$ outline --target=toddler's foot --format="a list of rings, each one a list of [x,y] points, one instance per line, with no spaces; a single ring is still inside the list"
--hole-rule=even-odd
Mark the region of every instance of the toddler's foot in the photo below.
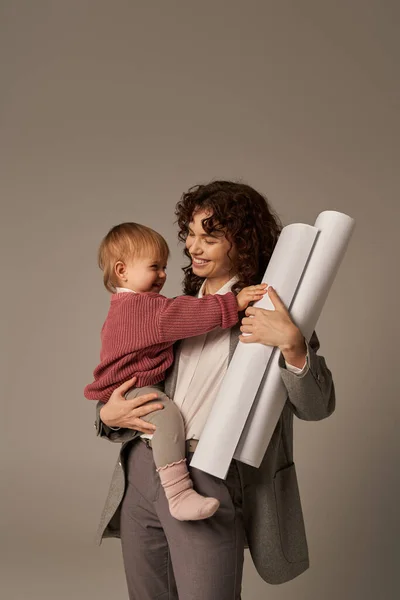
[[[169,504],[171,515],[178,520],[201,520],[211,517],[219,507],[220,503],[217,499],[200,495],[193,488],[193,484],[186,463],[186,458],[180,461],[157,469]]]

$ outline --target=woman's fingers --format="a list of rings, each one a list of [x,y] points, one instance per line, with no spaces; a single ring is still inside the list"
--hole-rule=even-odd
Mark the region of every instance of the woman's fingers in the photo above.
[[[150,401],[155,400],[159,397],[158,396],[157,393],[150,393],[148,394],[142,395],[135,398],[126,400],[126,402],[130,404],[131,408],[134,408],[139,407],[145,404]]]
[[[253,328],[250,326],[243,325],[240,327],[240,331],[244,333],[253,333]]]
[[[270,298],[274,306],[275,310],[280,310],[283,312],[288,314],[288,312],[287,308],[275,290],[275,289],[270,286],[268,289],[268,295]]]
[[[146,421],[141,418],[157,410],[163,410],[163,404],[151,403],[153,404],[148,404],[135,408],[132,415],[132,417],[134,413],[134,419],[130,420],[129,427],[133,428],[145,433],[154,433],[156,426]]]
[[[243,324],[241,325],[253,326],[254,324],[254,318],[252,317],[243,317],[241,323]]]
[[[244,343],[252,343],[256,342],[256,339],[254,335],[250,334],[251,335],[241,335],[239,336],[239,340]]]
[[[152,403],[154,404],[149,404],[135,408],[134,411],[135,418],[139,417],[139,418],[147,415],[157,410],[162,410],[164,405],[160,404]]]
[[[135,384],[137,379],[138,378],[134,377],[129,380],[125,382],[118,387],[114,390],[113,394],[118,394],[122,396],[126,396],[125,395]]]
[[[143,433],[152,434],[153,434],[156,428],[156,426],[143,420],[144,419],[137,418],[133,421],[132,426],[132,428]]]

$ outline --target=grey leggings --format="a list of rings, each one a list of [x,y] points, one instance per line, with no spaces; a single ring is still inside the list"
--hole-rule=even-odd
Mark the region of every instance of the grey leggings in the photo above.
[[[158,385],[132,389],[126,395],[126,399],[133,399],[139,396],[156,392],[158,395],[158,399],[150,401],[162,404],[165,408],[153,412],[143,417],[144,420],[153,424],[157,427],[151,441],[154,461],[157,468],[182,460],[185,456],[185,429],[183,419],[178,408],[174,403],[162,390],[162,384]]]

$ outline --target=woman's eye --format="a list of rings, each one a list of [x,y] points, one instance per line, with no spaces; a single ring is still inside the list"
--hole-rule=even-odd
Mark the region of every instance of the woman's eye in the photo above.
[[[215,241],[209,240],[205,240],[206,244],[211,245],[216,243]]]

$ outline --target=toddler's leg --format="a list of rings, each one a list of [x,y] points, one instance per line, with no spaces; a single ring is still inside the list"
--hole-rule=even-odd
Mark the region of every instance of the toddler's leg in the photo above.
[[[165,408],[146,415],[143,419],[154,424],[157,428],[152,438],[152,447],[155,464],[168,501],[171,514],[178,520],[199,520],[207,518],[213,515],[219,507],[218,499],[204,497],[195,492],[189,473],[185,456],[185,432],[183,420],[179,410],[172,400],[158,389],[149,387],[133,389],[126,397],[131,398],[156,391],[158,395],[157,402],[162,403]]]

